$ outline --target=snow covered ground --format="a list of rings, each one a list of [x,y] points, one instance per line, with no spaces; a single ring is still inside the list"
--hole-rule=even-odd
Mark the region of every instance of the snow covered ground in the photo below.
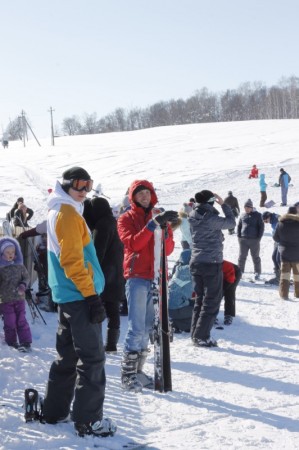
[[[188,334],[176,335],[171,347],[173,391],[165,394],[148,391],[135,395],[123,392],[120,386],[120,366],[122,343],[125,334],[127,318],[122,316],[122,327],[118,355],[107,355],[106,369],[107,379],[105,414],[118,422],[118,431],[114,438],[99,439],[75,437],[72,423],[53,426],[36,423],[24,424],[22,406],[24,388],[33,387],[44,393],[50,365],[55,356],[55,334],[57,322],[55,313],[44,313],[47,325],[37,320],[32,326],[33,338],[33,353],[22,355],[3,344],[3,330],[0,330],[0,361],[0,450],[54,449],[92,449],[96,443],[98,448],[120,450],[129,441],[143,444],[139,447],[153,450],[184,449],[299,449],[299,379],[298,375],[299,353],[299,300],[281,301],[276,288],[259,286],[241,281],[237,294],[237,316],[232,325],[222,330],[214,330],[213,335],[219,342],[219,348],[207,349],[193,348]],[[162,207],[177,209],[199,190],[209,189],[224,197],[230,189],[238,198],[241,206],[250,196],[259,211],[259,180],[248,180],[248,173],[254,163],[266,176],[268,198],[277,202],[272,211],[283,214],[287,207],[280,207],[280,189],[274,186],[282,166],[291,174],[293,186],[289,190],[289,205],[299,200],[299,120],[271,121],[207,124],[159,128],[126,133],[58,138],[52,148],[49,142],[41,141],[41,148],[32,139],[24,148],[21,142],[11,143],[9,150],[1,150],[0,169],[0,218],[4,216],[19,196],[24,196],[26,204],[35,210],[32,226],[44,219],[47,212],[46,201],[48,188],[52,187],[65,169],[73,165],[81,165],[89,171],[96,183],[101,183],[105,194],[110,197],[111,204],[118,204],[133,179],[148,179],[154,183]],[[261,246],[263,276],[269,277],[273,274],[271,256],[273,244],[270,228],[267,224]],[[237,238],[225,232],[225,258],[237,263],[238,249]],[[176,250],[170,258],[170,265],[176,260],[180,251],[180,233],[176,232]],[[146,370],[153,373],[153,350],[149,355]],[[250,258],[246,266],[248,276],[253,268]],[[219,317],[223,321],[223,309]]]

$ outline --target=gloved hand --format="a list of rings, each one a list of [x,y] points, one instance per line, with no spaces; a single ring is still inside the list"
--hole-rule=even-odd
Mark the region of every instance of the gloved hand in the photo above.
[[[154,220],[162,227],[168,223],[166,222],[170,222],[175,223],[178,221],[178,215],[177,211],[173,211],[171,210],[169,211],[165,211],[155,216]]]
[[[104,308],[101,297],[98,295],[92,295],[85,298],[88,304],[90,312],[90,322],[94,324],[103,322],[105,320],[106,316],[105,308]]]
[[[24,295],[24,294],[26,290],[26,285],[24,283],[20,283],[17,290],[18,295]]]

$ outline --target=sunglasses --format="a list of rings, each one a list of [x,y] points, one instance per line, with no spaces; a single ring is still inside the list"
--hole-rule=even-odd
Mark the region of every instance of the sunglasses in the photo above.
[[[93,185],[93,180],[73,179],[69,180],[64,180],[63,183],[65,185],[69,185],[72,189],[76,191],[81,192],[84,190],[87,192],[91,192]]]

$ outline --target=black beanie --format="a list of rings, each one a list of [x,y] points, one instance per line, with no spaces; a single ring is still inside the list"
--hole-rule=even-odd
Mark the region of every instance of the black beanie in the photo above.
[[[132,194],[133,196],[135,195],[142,190],[150,190],[149,187],[142,185],[138,185],[140,186],[137,186],[134,190]]]
[[[84,169],[80,167],[75,166],[63,172],[62,176],[64,180],[70,180],[74,179],[79,180],[77,179],[86,180],[90,180],[91,178],[87,171]]]
[[[213,192],[212,192],[208,190],[203,190],[195,194],[195,199],[197,203],[208,203],[213,204],[215,200]]]

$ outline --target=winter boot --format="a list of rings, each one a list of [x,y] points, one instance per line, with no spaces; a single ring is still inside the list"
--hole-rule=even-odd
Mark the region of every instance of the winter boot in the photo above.
[[[280,279],[280,271],[281,270],[277,269],[275,271],[275,277],[272,278],[266,281],[266,284],[279,285]]]
[[[233,321],[233,316],[229,315],[225,315],[224,318],[224,325],[231,325]]]
[[[143,372],[143,368],[148,354],[148,350],[146,349],[138,353],[137,375],[137,380],[141,383],[143,387],[150,389],[154,389],[154,379]]]
[[[125,352],[123,355],[123,359],[121,363],[121,378],[122,388],[128,391],[133,392],[141,392],[143,386],[141,382],[137,379],[137,375],[138,357],[139,355],[137,351],[133,352]]]
[[[106,340],[105,349],[106,353],[116,353],[117,351],[117,345],[119,338],[120,334],[120,330],[119,329],[109,328],[107,329]]]

